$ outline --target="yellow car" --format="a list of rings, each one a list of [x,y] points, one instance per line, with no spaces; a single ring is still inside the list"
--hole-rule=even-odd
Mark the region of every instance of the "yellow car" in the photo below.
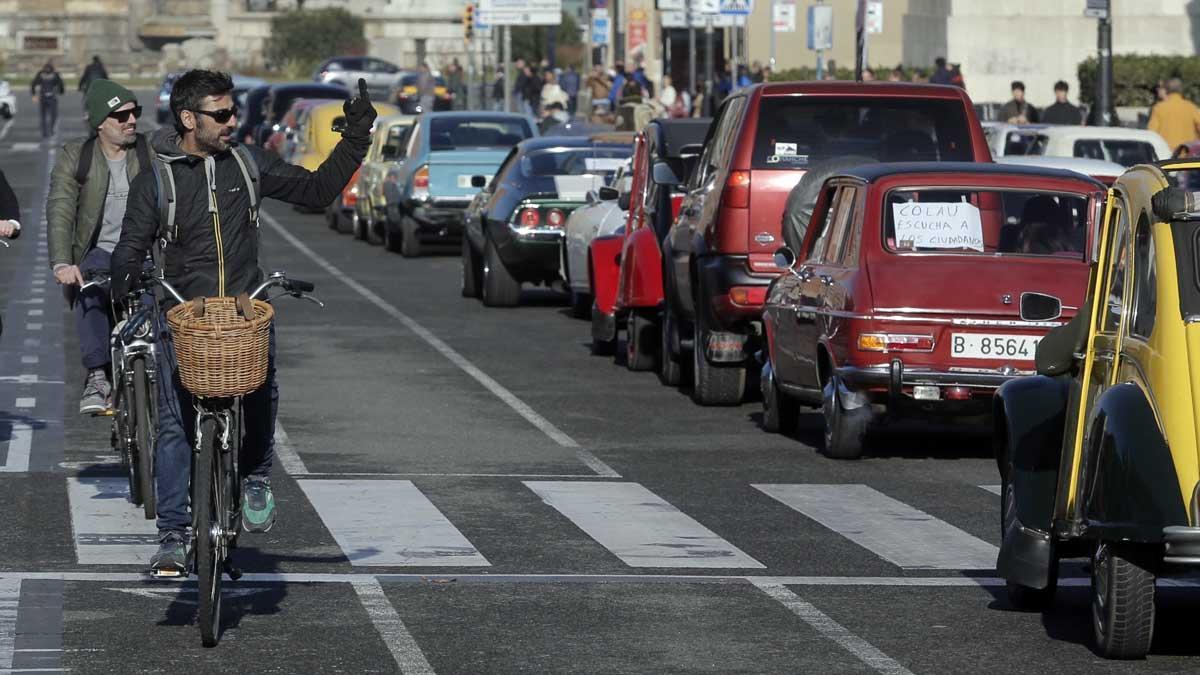
[[[308,113],[304,125],[300,132],[300,140],[291,162],[314,172],[328,157],[341,137],[341,132],[332,130],[336,124],[339,128],[344,124],[343,101],[333,101],[313,106]],[[390,116],[400,112],[396,107],[386,103],[372,103],[379,116]]]
[[[1070,322],[1051,331],[1036,348],[1037,375],[1012,380],[999,389],[994,399],[996,457],[1002,478],[1001,512],[1002,542],[996,568],[1007,583],[1010,603],[1026,608],[1045,607],[1053,601],[1060,558],[1090,557],[1092,621],[1098,653],[1110,658],[1142,658],[1151,647],[1154,623],[1156,578],[1200,569],[1200,322],[1200,198],[1176,186],[1200,183],[1200,162],[1183,160],[1133,167],[1117,180],[1108,193],[1101,234],[1092,253],[1089,287],[1082,306]],[[1062,309],[1044,295],[1028,299],[1048,319]]]
[[[403,160],[411,129],[417,116],[401,114],[378,118],[375,123],[371,146],[360,170],[358,182],[358,199],[352,219],[352,232],[356,238],[367,240],[372,231],[375,221],[386,217],[386,204],[383,186],[389,166]]]

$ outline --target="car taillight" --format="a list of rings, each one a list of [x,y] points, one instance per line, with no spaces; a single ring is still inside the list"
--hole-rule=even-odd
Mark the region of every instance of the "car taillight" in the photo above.
[[[429,186],[429,170],[427,166],[423,166],[414,173],[413,183],[415,188],[423,188],[427,190]]]
[[[859,335],[857,343],[860,350],[878,352],[901,352],[906,351],[929,352],[933,350],[934,340],[932,335],[895,334],[877,333],[865,333]]]
[[[753,286],[749,287],[735,286],[730,289],[729,297],[732,302],[739,305],[753,306],[765,304],[767,287],[763,286]]]
[[[520,211],[518,223],[519,222],[522,227],[536,227],[540,224],[541,218],[539,210],[535,208],[526,208]]]
[[[343,205],[347,207],[351,207],[355,205],[359,194],[358,187],[356,184],[343,191]]]
[[[560,227],[565,223],[566,217],[564,212],[561,209],[553,208],[548,211],[546,218],[547,224],[552,227]]]
[[[730,208],[749,208],[750,188],[751,183],[749,171],[731,171],[726,181],[722,197],[722,206]]]

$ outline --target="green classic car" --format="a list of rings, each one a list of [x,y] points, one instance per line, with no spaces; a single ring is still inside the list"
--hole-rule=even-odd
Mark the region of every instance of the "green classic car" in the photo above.
[[[1200,561],[1200,359],[1200,256],[1200,194],[1188,192],[1200,177],[1200,162],[1182,160],[1134,167],[1118,179],[1108,193],[1101,233],[1091,254],[1090,282],[1083,305],[1070,322],[1051,331],[1036,348],[1037,375],[1012,380],[999,389],[994,400],[996,458],[1002,478],[1001,514],[1002,542],[996,568],[1007,581],[1010,603],[1024,608],[1044,608],[1054,600],[1060,558],[1090,557],[1092,619],[1097,651],[1107,658],[1143,658],[1150,649],[1153,637],[1157,578],[1198,571]],[[1042,307],[1051,315],[1060,308]]]
[[[389,167],[396,163],[403,161],[413,123],[416,119],[415,115],[398,114],[380,118],[376,122],[371,145],[360,169],[358,181],[358,197],[353,216],[352,232],[357,239],[367,240],[371,235],[375,224],[386,217],[386,199],[383,186]]]

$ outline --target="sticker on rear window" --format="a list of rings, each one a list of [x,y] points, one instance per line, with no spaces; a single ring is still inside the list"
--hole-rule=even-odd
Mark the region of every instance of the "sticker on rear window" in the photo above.
[[[966,249],[984,252],[984,245],[980,213],[978,207],[966,202],[907,202],[893,205],[894,230],[897,250],[939,249]]]
[[[798,148],[796,143],[787,143],[775,142],[775,155],[784,156],[796,156]]]
[[[622,158],[604,158],[584,158],[585,169],[590,172],[615,172],[627,161]]]
[[[774,154],[767,157],[766,164],[776,164],[783,163],[791,165],[807,165],[809,157],[808,155],[791,154],[791,155]]]

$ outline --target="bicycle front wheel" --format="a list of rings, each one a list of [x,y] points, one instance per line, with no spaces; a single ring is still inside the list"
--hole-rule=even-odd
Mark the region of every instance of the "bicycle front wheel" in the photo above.
[[[138,490],[146,520],[156,519],[156,501],[154,459],[155,438],[150,399],[150,386],[146,371],[144,359],[138,357],[133,364],[133,426],[135,434],[135,445],[130,450],[137,478]]]
[[[213,647],[219,642],[220,632],[221,578],[223,564],[222,539],[224,504],[222,467],[218,457],[218,425],[213,417],[204,417],[200,422],[200,446],[196,454],[193,472],[194,512],[199,604],[199,620],[202,642],[205,647]]]

